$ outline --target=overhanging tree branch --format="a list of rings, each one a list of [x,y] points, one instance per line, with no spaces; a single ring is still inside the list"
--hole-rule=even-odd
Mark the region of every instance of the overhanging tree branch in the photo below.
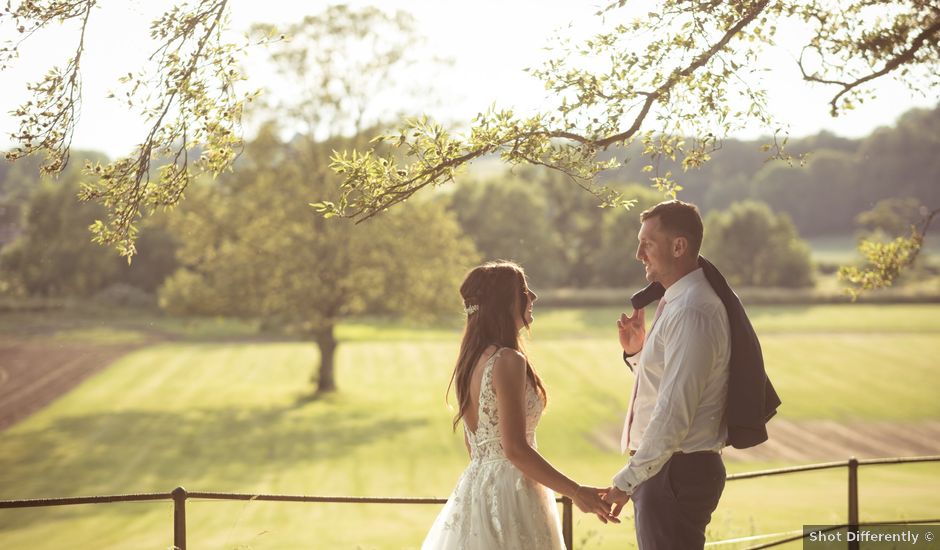
[[[669,79],[658,89],[650,93],[639,92],[639,94],[648,96],[640,112],[629,130],[594,142],[595,146],[606,149],[611,144],[624,141],[635,135],[639,130],[654,103],[675,86],[679,80],[690,75],[710,61],[714,56],[727,46],[729,42],[766,9],[770,0],[762,0],[754,5],[744,17],[726,31],[720,40],[707,50],[698,55],[689,65],[678,71],[673,72]]]
[[[145,66],[136,75],[131,71],[119,81],[130,88],[121,99],[130,108],[138,108],[149,125],[143,140],[130,155],[108,163],[85,164],[85,172],[94,178],[83,185],[78,198],[97,201],[106,207],[107,217],[91,226],[95,241],[115,246],[128,260],[135,254],[136,222],[150,210],[178,204],[188,184],[199,173],[217,174],[231,165],[240,146],[240,122],[245,102],[251,101],[256,93],[236,94],[235,83],[243,79],[239,65],[246,46],[225,42],[223,38],[229,7],[228,0],[201,0],[172,6],[150,25],[150,35],[159,45],[150,55],[151,66]],[[4,10],[27,36],[53,21],[81,18],[81,26],[76,55],[69,60],[65,72],[52,69],[41,82],[28,86],[33,97],[15,113],[22,119],[22,130],[14,136],[20,145],[6,155],[13,159],[43,151],[47,156],[42,172],[55,175],[65,168],[81,103],[81,63],[90,11],[96,6],[98,0],[35,0]],[[11,48],[0,50],[0,65],[15,56],[22,40]],[[203,151],[197,162],[190,162],[190,151],[196,149]]]
[[[847,266],[840,268],[838,276],[840,280],[849,284],[845,290],[855,299],[864,291],[886,288],[892,286],[904,270],[913,264],[923,249],[923,244],[933,219],[940,214],[940,207],[928,213],[924,218],[919,227],[912,225],[910,237],[899,237],[887,243],[877,242],[866,239],[859,244],[859,250],[865,258],[866,263],[863,267]]]
[[[406,154],[416,160],[410,165],[402,167],[394,156],[377,156],[373,150],[362,153],[339,153],[333,157],[333,168],[346,178],[340,203],[322,202],[315,205],[325,215],[341,215],[362,222],[407,199],[423,188],[439,185],[452,180],[455,169],[485,155],[501,151],[504,161],[538,164],[561,171],[611,205],[629,203],[609,189],[596,187],[589,183],[598,171],[613,166],[611,162],[596,162],[597,152],[616,144],[623,144],[636,137],[654,106],[670,97],[680,83],[685,83],[700,69],[705,66],[768,7],[769,0],[741,4],[734,21],[727,24],[721,36],[688,62],[675,69],[652,91],[634,90],[630,96],[645,98],[629,127],[626,131],[605,133],[613,124],[603,125],[595,135],[573,127],[557,128],[556,118],[544,113],[525,120],[515,119],[511,111],[491,111],[479,117],[467,141],[453,139],[439,126],[423,118],[409,121],[399,131],[398,135],[380,136],[376,141],[391,144],[393,148],[406,148]],[[599,90],[597,76],[567,75],[560,79],[564,87],[579,88],[582,84],[590,90],[590,96],[610,101],[615,97]],[[664,152],[653,146],[653,152],[671,154],[672,145],[662,141]],[[618,92],[616,100],[623,101],[628,95]],[[663,188],[668,191],[671,185],[664,181]],[[556,145],[559,139],[570,144]]]
[[[185,66],[169,65],[166,80],[169,90],[157,108],[158,114],[153,119],[147,135],[139,146],[132,162],[119,165],[119,169],[105,172],[109,182],[120,181],[122,185],[118,194],[114,193],[115,187],[108,185],[95,187],[85,186],[82,196],[83,200],[103,200],[107,202],[120,198],[121,206],[107,228],[101,225],[99,237],[104,244],[128,242],[134,221],[140,216],[145,189],[151,182],[151,162],[158,148],[168,146],[167,140],[159,138],[159,134],[165,130],[164,120],[174,107],[180,108],[179,103],[192,99],[185,96],[178,100],[193,85],[192,80],[210,37],[216,32],[225,12],[227,0],[218,0],[210,9],[184,21],[186,32],[175,32],[158,50],[167,50],[171,44],[184,40],[197,29],[198,23],[208,21],[204,31],[198,38],[195,49]],[[165,205],[177,202],[189,181],[186,127],[188,122],[183,117],[180,121],[180,131],[177,136],[181,143],[181,148],[177,149],[175,159],[183,158],[183,170],[171,171],[171,176],[160,183],[172,190],[170,200],[163,201]]]
[[[20,119],[20,130],[12,136],[22,144],[5,154],[6,158],[13,161],[38,151],[46,151],[46,161],[40,166],[43,174],[59,174],[68,163],[72,140],[81,105],[81,61],[84,50],[86,33],[91,11],[97,0],[87,0],[80,2],[54,3],[43,7],[28,33],[22,23],[17,30],[26,35],[17,45],[53,20],[80,18],[80,32],[74,55],[68,61],[63,72],[54,67],[41,81],[27,85],[27,89],[34,97],[12,113]],[[27,17],[22,5],[10,15],[16,20]]]
[[[862,77],[849,81],[826,79],[807,72],[804,65],[802,53],[798,64],[805,81],[841,86],[841,90],[830,100],[830,112],[832,116],[838,116],[838,102],[843,96],[861,85],[891,73],[903,65],[913,63],[916,59],[916,54],[924,47],[930,44],[932,38],[934,43],[940,35],[940,16],[936,16],[912,41],[911,45],[887,61],[881,69],[870,73]]]
[[[615,24],[626,0],[608,0],[599,8],[608,30],[560,52],[535,74],[559,100],[558,109],[527,118],[493,109],[475,119],[466,138],[455,138],[427,119],[415,119],[380,141],[393,152],[383,156],[371,151],[335,155],[333,167],[347,178],[338,200],[317,204],[324,214],[366,219],[414,195],[418,190],[450,181],[461,167],[482,156],[497,153],[508,163],[533,163],[559,170],[602,199],[606,196],[594,183],[597,173],[621,164],[612,155],[599,162],[597,153],[641,140],[650,171],[660,160],[681,158],[683,170],[706,163],[715,144],[747,124],[758,122],[775,137],[780,131],[767,106],[765,91],[756,76],[762,67],[762,49],[773,44],[778,25],[788,20],[814,26],[809,47],[820,55],[823,71],[814,73],[799,63],[805,79],[841,87],[830,104],[836,112],[851,108],[848,98],[861,93],[870,82],[890,74],[902,74],[911,88],[920,87],[912,76],[919,68],[934,85],[940,62],[940,9],[930,0],[878,0],[773,2],[769,0],[662,0],[641,5],[650,12],[636,19],[631,13]],[[134,255],[135,222],[150,210],[179,203],[188,184],[198,173],[216,174],[230,167],[240,143],[240,115],[253,94],[234,94],[234,84],[242,78],[239,64],[246,48],[222,41],[229,4],[222,0],[193,0],[173,7],[151,24],[151,35],[160,44],[139,76],[128,75],[128,106],[143,99],[142,114],[153,123],[141,146],[129,157],[89,168],[96,179],[82,194],[99,202],[108,209],[108,219],[94,226],[97,241],[116,245],[123,255]],[[78,55],[31,88],[34,98],[16,113],[29,123],[46,123],[45,131],[18,132],[19,150],[49,154],[46,170],[56,174],[65,165],[81,103],[80,66],[84,53],[84,29],[96,0],[29,0],[0,12],[0,26],[12,21],[20,38],[0,48],[0,71],[15,57],[24,40],[54,21],[83,20]],[[657,174],[650,181],[666,194],[674,194],[681,187],[670,176]],[[302,108],[314,118],[329,118],[329,109]],[[166,161],[151,182],[155,156]],[[203,151],[199,160],[190,163],[189,150]],[[786,158],[775,140],[773,157]],[[589,62],[580,66],[568,63],[579,56]]]

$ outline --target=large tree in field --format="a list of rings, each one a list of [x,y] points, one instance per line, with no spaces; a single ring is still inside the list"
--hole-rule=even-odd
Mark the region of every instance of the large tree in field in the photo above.
[[[409,204],[372,223],[358,226],[348,220],[327,220],[312,213],[305,198],[337,192],[337,178],[325,174],[331,148],[338,142],[316,143],[304,136],[285,143],[268,127],[246,147],[234,173],[222,175],[216,182],[195,183],[188,201],[170,218],[173,231],[183,244],[178,257],[183,267],[168,279],[161,292],[161,304],[171,312],[185,314],[221,314],[261,319],[268,326],[283,328],[315,341],[320,353],[320,364],[311,377],[319,394],[336,390],[334,355],[338,344],[335,329],[339,321],[362,312],[378,312],[426,319],[459,311],[456,290],[465,271],[476,259],[472,244],[461,235],[455,221],[441,206],[433,203]]]
[[[476,256],[470,241],[461,236],[456,222],[440,204],[418,201],[371,224],[356,225],[348,219],[329,220],[313,212],[309,200],[338,195],[340,179],[329,168],[331,151],[337,148],[366,146],[368,137],[364,127],[382,120],[375,105],[407,60],[403,52],[415,39],[410,20],[405,14],[393,17],[375,9],[352,10],[335,6],[319,16],[309,17],[288,29],[293,40],[277,44],[272,57],[284,76],[301,90],[296,97],[270,99],[268,111],[279,123],[265,125],[255,140],[248,144],[233,173],[222,175],[216,183],[197,184],[173,226],[184,244],[180,258],[185,267],[169,280],[162,292],[163,305],[177,312],[226,314],[260,317],[268,324],[285,326],[316,341],[320,352],[320,365],[313,376],[318,393],[335,391],[334,356],[337,345],[335,327],[340,320],[366,311],[429,318],[455,309],[455,290]],[[285,125],[296,134],[284,140]]]
[[[424,117],[412,119],[383,139],[392,152],[360,148],[336,158],[335,168],[346,177],[339,201],[320,203],[322,211],[362,220],[373,216],[425,189],[451,180],[459,167],[484,155],[498,153],[507,162],[546,165],[563,172],[607,204],[629,204],[629,198],[595,183],[594,175],[623,161],[618,148],[641,141],[654,186],[672,196],[681,188],[676,174],[656,172],[659,159],[678,159],[685,170],[703,164],[725,136],[747,122],[760,121],[776,137],[768,146],[772,156],[785,157],[784,140],[766,106],[760,75],[765,52],[786,28],[800,27],[807,34],[797,63],[803,79],[832,88],[830,107],[834,115],[847,113],[858,102],[872,100],[870,83],[892,75],[921,90],[936,90],[940,66],[940,8],[934,0],[663,0],[639,4],[641,15],[629,11],[633,4],[617,0],[596,14],[609,22],[607,30],[578,43],[562,40],[552,59],[533,72],[559,100],[554,109],[521,118],[509,110],[491,109],[474,120],[465,134],[457,136]],[[225,40],[228,0],[201,0],[171,8],[151,26],[157,46],[149,66],[128,77],[128,101],[141,107],[152,126],[133,154],[102,166],[88,167],[97,179],[81,195],[108,206],[108,217],[93,228],[99,241],[117,245],[123,254],[132,255],[135,221],[150,209],[178,202],[197,171],[219,173],[233,162],[242,110],[251,93],[237,93],[238,61],[245,47]],[[46,171],[60,171],[66,161],[81,95],[82,34],[71,57],[30,88],[34,97],[15,111],[21,122],[14,159],[36,151],[49,154]],[[42,0],[15,2],[2,13],[2,23],[26,37],[58,20],[73,21],[85,29],[96,0]],[[175,159],[151,180],[150,165],[154,154]],[[916,253],[934,211],[908,241]],[[904,260],[889,253],[875,262],[874,269],[885,269]],[[19,42],[0,50],[0,61],[17,51]]]

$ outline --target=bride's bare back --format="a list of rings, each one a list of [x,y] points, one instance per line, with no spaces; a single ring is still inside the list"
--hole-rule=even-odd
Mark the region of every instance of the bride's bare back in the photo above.
[[[470,381],[470,405],[464,414],[463,418],[466,425],[472,432],[476,433],[478,429],[479,416],[478,418],[481,387],[482,380],[485,366],[494,353],[498,352],[498,346],[490,345],[483,352],[474,367]]]

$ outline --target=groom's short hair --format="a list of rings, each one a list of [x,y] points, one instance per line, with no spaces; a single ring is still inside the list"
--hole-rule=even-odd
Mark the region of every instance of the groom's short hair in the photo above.
[[[678,200],[668,200],[660,203],[641,213],[641,222],[657,216],[663,229],[678,236],[683,236],[688,240],[690,252],[697,258],[701,247],[704,232],[702,218],[696,205]]]

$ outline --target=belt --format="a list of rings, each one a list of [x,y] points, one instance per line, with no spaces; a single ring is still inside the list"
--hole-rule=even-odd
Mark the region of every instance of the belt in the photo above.
[[[674,452],[672,456],[681,455],[691,455],[708,453],[711,454],[720,454],[718,451],[705,450],[701,451],[697,451],[688,453],[681,451]],[[629,450],[629,456],[634,456],[637,451],[635,450]]]

